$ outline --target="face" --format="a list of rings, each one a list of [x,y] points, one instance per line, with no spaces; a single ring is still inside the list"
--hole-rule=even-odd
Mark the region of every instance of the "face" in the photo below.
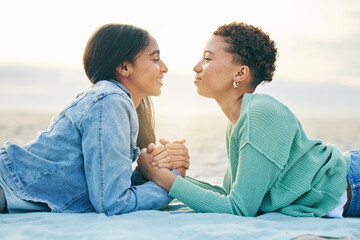
[[[203,58],[195,65],[194,70],[196,73],[194,84],[195,84],[197,88],[197,92],[204,97],[217,98],[222,96],[232,88],[233,80],[237,73],[238,69],[238,65],[233,63],[233,55],[225,51],[225,49],[229,44],[225,42],[223,37],[213,35],[207,42],[205,46],[203,54]]]
[[[131,71],[128,79],[124,81],[124,85],[129,89],[132,94],[134,98],[142,98],[148,96],[157,96],[161,94],[162,80],[164,76],[163,74],[168,71],[167,67],[160,58],[160,53],[158,45],[155,39],[151,36],[149,36],[149,43],[147,47],[142,51],[138,55],[135,61],[131,66]]]

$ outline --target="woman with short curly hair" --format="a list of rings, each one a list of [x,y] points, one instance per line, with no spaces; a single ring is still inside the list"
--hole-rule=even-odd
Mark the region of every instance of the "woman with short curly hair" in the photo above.
[[[184,179],[176,176],[167,169],[157,170],[141,157],[139,169],[145,176],[169,191],[169,195],[178,199],[198,212],[209,212],[226,213],[247,216],[254,216],[268,212],[279,212],[293,216],[314,217],[326,217],[360,216],[359,199],[360,173],[360,150],[343,153],[335,146],[327,146],[319,140],[309,139],[295,115],[284,105],[269,95],[261,94],[253,94],[256,88],[262,81],[272,81],[277,54],[276,45],[262,29],[243,23],[235,22],[219,27],[208,40],[203,53],[203,57],[194,68],[196,75],[194,82],[200,95],[215,99],[229,120],[226,137],[228,164],[222,187],[211,185],[188,177]]]

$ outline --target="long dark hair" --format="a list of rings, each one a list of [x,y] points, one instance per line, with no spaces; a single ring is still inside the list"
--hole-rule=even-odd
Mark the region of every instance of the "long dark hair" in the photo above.
[[[86,74],[90,81],[95,84],[101,80],[106,80],[115,79],[116,68],[121,65],[126,61],[131,63],[135,62],[137,54],[148,46],[149,42],[149,33],[145,30],[131,25],[119,24],[107,24],[97,29],[92,35],[88,41],[83,56],[83,63]],[[155,127],[153,109],[151,99],[150,97],[144,97],[137,108],[137,113],[139,121],[139,133],[137,141],[138,147],[143,148],[156,141],[155,134]]]

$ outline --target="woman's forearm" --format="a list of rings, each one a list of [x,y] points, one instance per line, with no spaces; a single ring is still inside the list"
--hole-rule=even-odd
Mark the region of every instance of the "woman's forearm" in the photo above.
[[[160,170],[158,175],[154,176],[153,180],[155,183],[169,192],[177,176],[173,173],[170,171],[166,169],[161,169],[161,172]]]
[[[147,153],[145,148],[141,150],[142,154],[141,153],[137,161],[138,164],[137,169],[145,178],[154,182],[158,185],[164,189],[169,192],[177,176],[177,175],[166,168],[161,168],[152,166],[152,164],[150,164],[149,158],[149,154]]]

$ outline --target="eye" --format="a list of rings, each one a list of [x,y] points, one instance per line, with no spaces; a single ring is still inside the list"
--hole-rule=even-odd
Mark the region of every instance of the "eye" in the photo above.
[[[210,61],[211,59],[206,57],[202,58],[206,61]]]
[[[152,60],[155,62],[156,63],[160,61],[160,58],[156,58]]]

